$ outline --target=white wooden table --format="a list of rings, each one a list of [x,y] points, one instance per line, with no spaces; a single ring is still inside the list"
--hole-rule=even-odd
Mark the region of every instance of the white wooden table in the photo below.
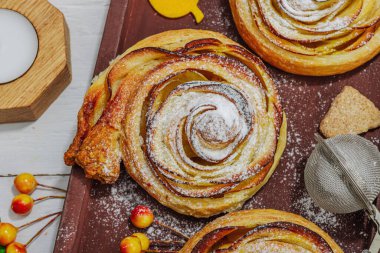
[[[63,162],[63,154],[70,143],[76,130],[76,116],[82,102],[85,92],[91,81],[110,0],[48,0],[64,13],[70,31],[71,47],[71,54],[73,77],[72,82],[54,103],[50,107],[38,121],[29,123],[4,124],[0,126],[0,176],[12,175],[24,172],[29,172],[35,174],[67,174],[64,176],[49,176],[37,177],[38,181],[45,184],[66,188],[70,171],[70,167],[65,166]],[[37,204],[29,216],[21,217],[12,213],[10,206],[11,201],[17,192],[13,187],[13,176],[9,177],[0,177],[0,217],[3,222],[11,222],[16,225],[20,225],[41,216],[62,210],[63,200],[50,200]],[[41,236],[28,247],[28,253],[47,253],[53,251],[59,220],[52,224]],[[45,224],[47,220],[20,232],[16,240],[24,244]],[[43,190],[38,190],[33,193],[34,198],[48,195],[55,192]]]

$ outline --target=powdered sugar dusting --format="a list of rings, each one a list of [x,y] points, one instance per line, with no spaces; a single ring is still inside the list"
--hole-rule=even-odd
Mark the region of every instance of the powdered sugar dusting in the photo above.
[[[92,245],[98,245],[100,252],[107,252],[101,249],[117,248],[122,238],[136,232],[145,232],[152,241],[178,241],[185,242],[182,238],[165,228],[156,224],[154,224],[147,229],[138,229],[131,224],[129,218],[131,212],[136,205],[145,205],[151,208],[155,216],[156,220],[175,229],[188,236],[191,236],[202,228],[206,224],[206,220],[193,219],[182,215],[177,214],[169,209],[164,207],[152,198],[125,173],[122,173],[121,178],[113,185],[102,185],[95,183],[97,186],[93,188],[90,193],[90,202],[88,206],[91,216],[86,218],[89,222],[86,226],[86,230],[92,232],[84,236],[83,240]],[[166,249],[178,249],[178,245],[170,247]],[[100,242],[97,238],[104,238],[108,240]],[[69,232],[66,237],[70,237]]]
[[[335,230],[341,226],[338,222],[336,215],[318,207],[308,195],[306,195],[301,198],[297,200],[293,203],[293,206],[298,209],[301,210],[301,213],[304,217],[313,222],[319,224],[320,227],[324,229],[329,228],[334,228]]]
[[[211,20],[210,25],[215,29],[212,29],[220,32],[228,37],[233,40],[238,41],[239,37],[237,35],[234,31],[233,27],[235,26],[233,22],[232,23],[231,11],[229,6],[230,5],[226,3],[219,8],[215,8],[214,6],[210,6],[206,14],[207,16],[212,17]]]

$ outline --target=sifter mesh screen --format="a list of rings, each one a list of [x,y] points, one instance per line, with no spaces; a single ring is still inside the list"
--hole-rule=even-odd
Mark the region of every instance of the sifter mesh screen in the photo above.
[[[357,211],[365,208],[365,207],[346,181],[340,169],[331,160],[326,157],[320,144],[318,144],[308,160],[304,174],[306,187],[309,194],[318,205],[328,211],[335,213],[348,213]],[[354,176],[355,180],[371,203],[376,198],[380,191],[380,154],[376,146],[364,138],[357,135],[341,135],[336,137],[326,140],[327,144],[334,147],[338,152],[336,155],[346,160],[349,169]]]

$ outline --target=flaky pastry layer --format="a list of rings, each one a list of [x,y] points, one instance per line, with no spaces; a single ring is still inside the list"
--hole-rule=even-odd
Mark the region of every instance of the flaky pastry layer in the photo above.
[[[99,180],[104,183],[113,183],[118,179],[121,160],[132,178],[161,203],[180,213],[200,217],[206,217],[238,208],[268,181],[279,161],[286,144],[286,122],[274,84],[265,67],[259,59],[233,41],[218,33],[199,30],[179,30],[165,32],[145,39],[138,43],[112,62],[109,68],[99,75],[88,91],[78,117],[78,129],[76,137],[65,155],[65,162],[69,165],[76,163],[84,169],[87,177]]]
[[[379,27],[380,13],[380,2],[376,0],[340,0],[334,1],[294,0],[230,0],[231,8],[235,22],[240,34],[248,45],[267,62],[274,66],[291,73],[313,76],[324,76],[343,73],[354,69],[370,60],[380,52],[380,31]]]
[[[257,209],[234,212],[226,215],[215,220],[207,225],[190,239],[180,251],[182,253],[236,253],[240,252],[251,253],[263,253],[267,252],[286,253],[343,253],[343,251],[334,241],[331,237],[316,225],[300,216],[291,213],[269,209]]]

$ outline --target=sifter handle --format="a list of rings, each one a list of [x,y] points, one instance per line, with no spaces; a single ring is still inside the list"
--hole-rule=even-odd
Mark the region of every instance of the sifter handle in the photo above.
[[[375,215],[370,215],[370,218],[373,220],[377,227],[375,236],[373,240],[369,249],[369,252],[372,253],[378,253],[380,249],[380,233],[379,229],[380,219],[380,213],[376,206],[374,205],[371,206],[374,208],[371,208],[375,211]]]
[[[379,232],[376,232],[375,236],[371,244],[369,251],[371,253],[378,253],[380,249],[380,236]]]

